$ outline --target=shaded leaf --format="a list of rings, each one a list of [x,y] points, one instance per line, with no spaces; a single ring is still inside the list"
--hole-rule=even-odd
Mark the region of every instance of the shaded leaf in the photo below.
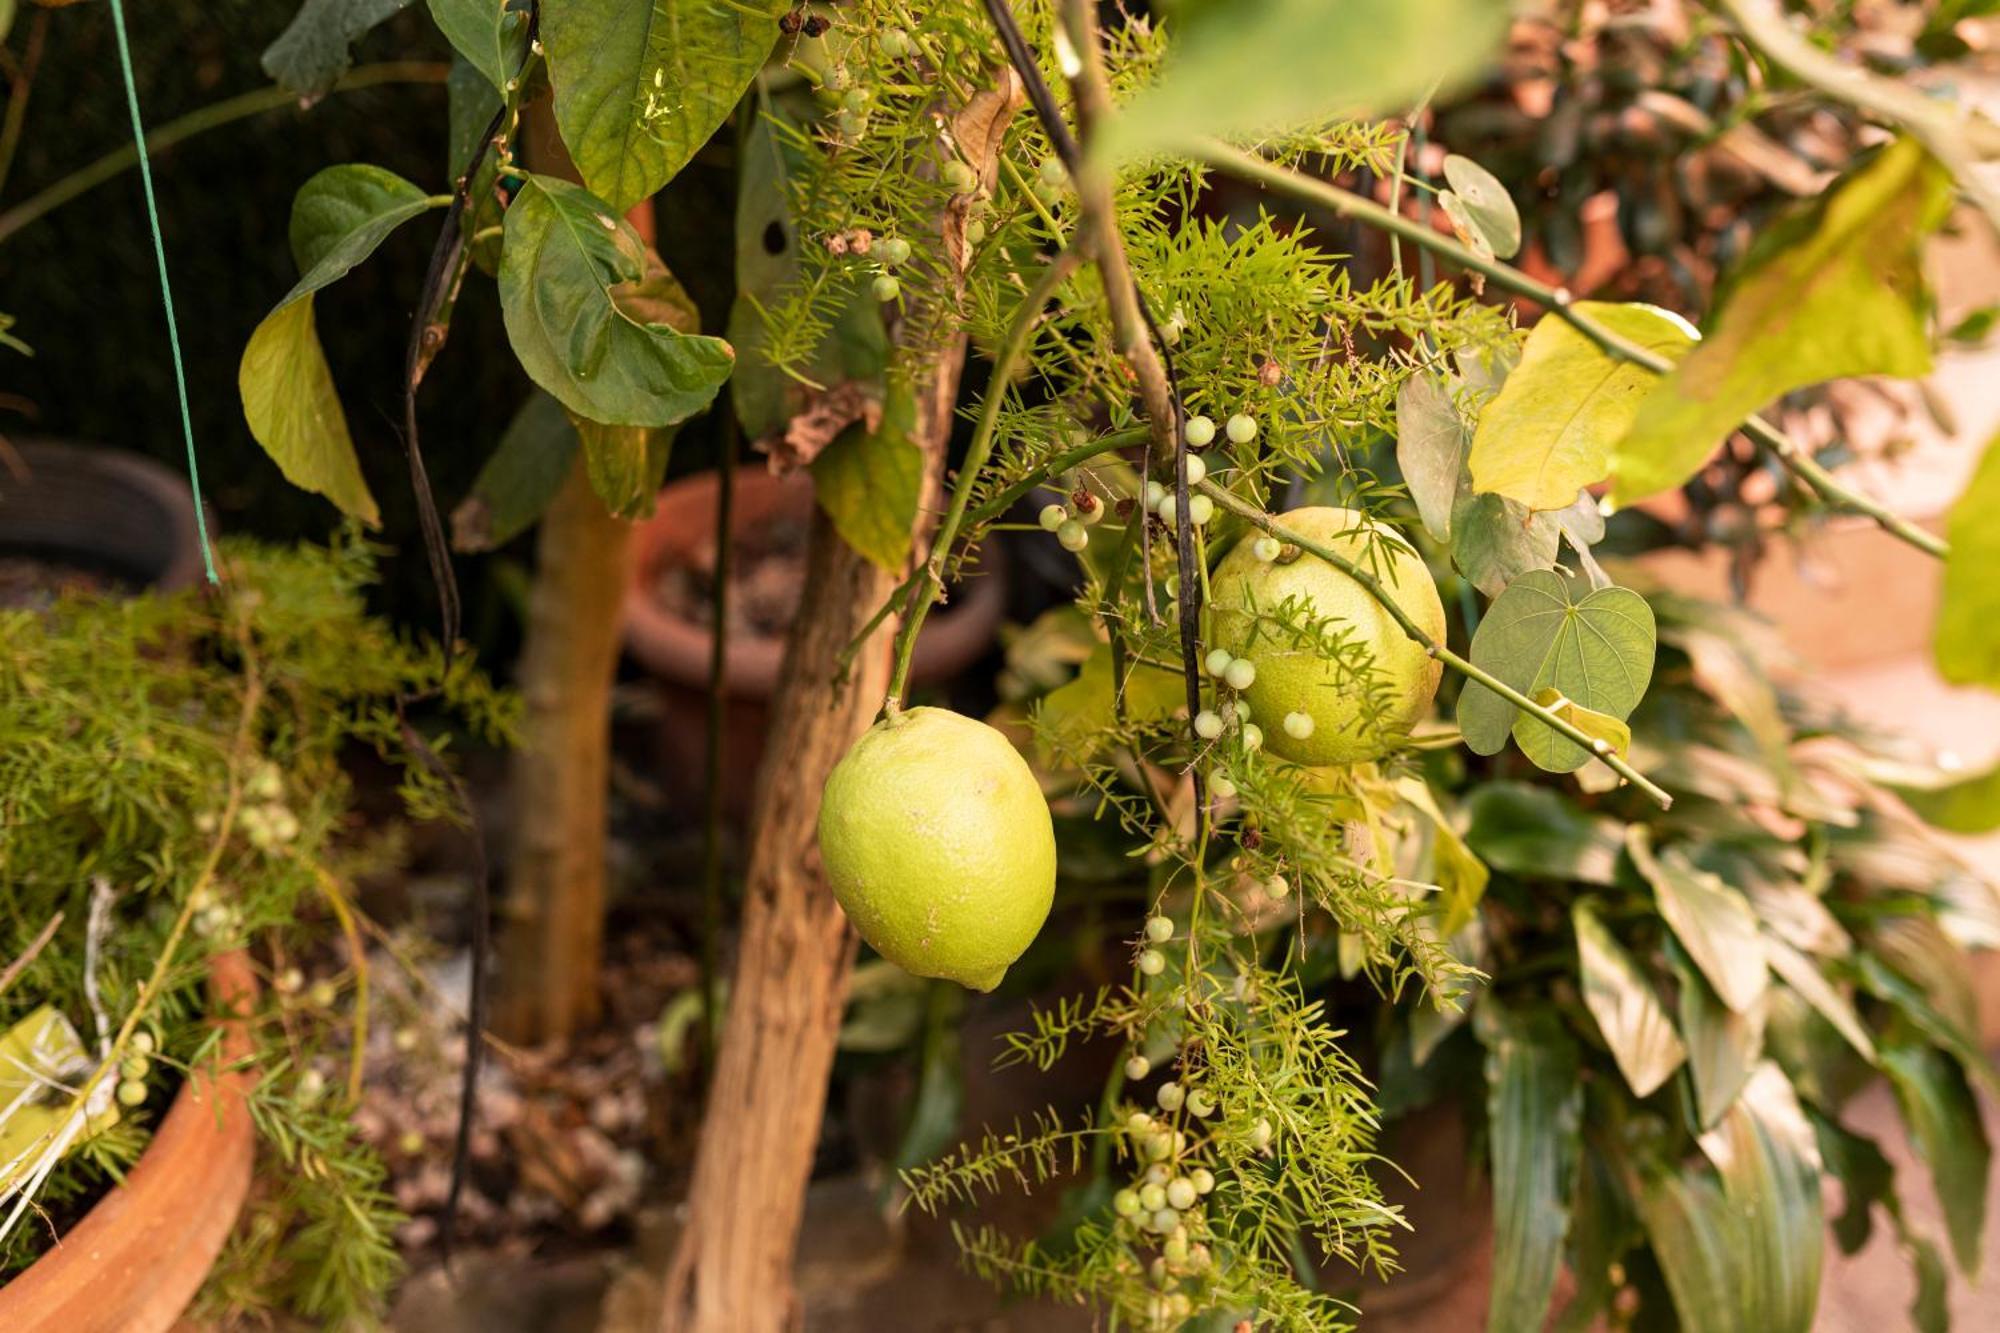
[[[558,129],[586,186],[621,213],[671,180],[727,118],[771,51],[778,37],[777,19],[791,4],[765,0],[725,4],[710,0],[567,0],[544,10],[539,28],[548,64]]]
[[[1705,1129],[1715,1124],[1736,1099],[1762,1057],[1766,1009],[1764,997],[1740,1014],[1723,1004],[1680,947],[1670,945],[1666,953],[1677,980],[1680,1031],[1688,1052],[1688,1066],[1695,1093],[1699,1127]]]
[[[1922,240],[1942,221],[1953,197],[1949,175],[1911,139],[1898,141],[1849,174],[1798,219],[1769,229],[1726,294],[1705,338],[1643,399],[1632,430],[1614,448],[1612,499],[1621,506],[1683,484],[1742,420],[1790,390],[1845,376],[1879,374],[1913,378],[1928,373],[1932,359],[1920,305]]]
[[[1993,573],[2000,565],[2000,436],[1988,444],[1970,482],[1954,504],[1947,519],[1946,534],[1951,549],[1945,563],[1942,598],[1933,644],[1939,671],[1950,682],[2000,687],[2000,590],[2000,580]]]
[[[1479,163],[1457,154],[1447,154],[1442,163],[1443,172],[1450,188],[1439,196],[1450,195],[1451,203],[1445,205],[1455,224],[1462,218],[1464,227],[1478,237],[1477,247],[1493,257],[1508,259],[1518,252],[1521,241],[1521,223],[1517,209],[1505,186]]]
[[[1852,1132],[1830,1118],[1808,1112],[1825,1169],[1842,1182],[1843,1212],[1832,1220],[1832,1230],[1843,1254],[1854,1255],[1866,1244],[1872,1231],[1871,1210],[1878,1203],[1893,1215],[1900,1207],[1894,1187],[1895,1169],[1871,1138]]]
[[[1440,375],[1426,371],[1410,375],[1399,388],[1396,407],[1398,465],[1426,530],[1439,541],[1450,540],[1453,512],[1459,494],[1471,432],[1453,400],[1453,384]]]
[[[908,381],[892,379],[878,426],[873,431],[860,424],[849,427],[814,459],[811,466],[818,501],[844,539],[876,566],[894,573],[908,559],[924,478],[924,454],[913,437],[916,427],[916,405]]]
[[[1479,1006],[1474,1027],[1486,1049],[1485,1069],[1493,1199],[1493,1272],[1487,1327],[1495,1333],[1534,1333],[1542,1327],[1559,1273],[1574,1175],[1581,1146],[1579,1130],[1582,1102],[1576,1049],[1552,1010],[1512,1014],[1490,998]]]
[[[1492,58],[1506,23],[1506,7],[1479,0],[1353,0],[1334,6],[1319,0],[1210,0],[1186,10],[1160,80],[1137,93],[1100,135],[1095,151],[1112,161],[1188,145],[1212,136],[1231,137],[1320,124],[1338,117],[1403,110],[1429,91],[1455,86]]]
[[[1772,971],[1827,1021],[1859,1055],[1872,1064],[1877,1060],[1876,1044],[1856,1012],[1852,1002],[1827,979],[1817,964],[1782,939],[1767,935],[1764,942],[1767,963]]]
[[[1628,589],[1616,587],[1589,591],[1579,598],[1567,579],[1551,572],[1530,572],[1515,580],[1489,608],[1471,642],[1471,660],[1506,684],[1532,697],[1549,688],[1587,709],[1623,722],[1637,705],[1651,678],[1655,638],[1653,615],[1644,598]],[[1467,746],[1480,755],[1498,753],[1509,734],[1532,761],[1548,771],[1566,772],[1582,766],[1591,754],[1476,681],[1468,681],[1458,700],[1458,718]]]
[[[455,54],[446,79],[448,134],[444,172],[446,180],[455,181],[466,168],[479,144],[480,137],[502,106],[501,96],[475,66],[461,54]],[[475,191],[474,208],[467,211],[476,213],[479,196]]]
[[[1097,642],[1072,680],[1047,694],[1036,713],[1039,726],[1066,762],[1085,763],[1096,753],[1094,747],[1104,742],[1104,722],[1118,713],[1110,644]],[[1186,701],[1180,675],[1128,663],[1123,709],[1126,717],[1135,725],[1171,716]]]
[[[1655,858],[1643,828],[1636,826],[1628,830],[1627,851],[1641,875],[1652,886],[1660,913],[1725,1005],[1740,1014],[1749,1010],[1765,991],[1769,975],[1763,938],[1753,910],[1743,895],[1711,873],[1694,868],[1676,847]]]
[[[1465,838],[1473,850],[1490,868],[1527,878],[1611,885],[1624,840],[1624,826],[1608,817],[1587,813],[1554,789],[1521,783],[1489,781],[1475,788],[1466,802],[1471,821]]]
[[[309,100],[326,93],[352,63],[352,45],[364,34],[405,7],[411,0],[305,0],[289,25],[262,54],[263,70],[285,89]]]
[[[1620,1070],[1636,1097],[1650,1096],[1681,1066],[1688,1053],[1652,986],[1632,958],[1599,919],[1589,900],[1580,900],[1572,906],[1571,918],[1578,949],[1580,983],[1584,1000]]]
[[[657,319],[634,318],[623,298],[646,298],[646,250],[635,233],[601,200],[570,182],[537,175],[529,178],[506,213],[503,257],[499,277],[500,300],[510,342],[530,377],[578,417],[610,425],[673,426],[707,406],[732,369],[730,345],[720,339],[682,333]]]
[[[1991,1152],[1977,1103],[1958,1063],[1942,1052],[1923,1043],[1885,1043],[1880,1049],[1881,1066],[1891,1081],[1902,1116],[1916,1149],[1929,1165],[1958,1266],[1969,1277],[1980,1267]]]
[[[1719,1125],[1699,1137],[1699,1144],[1722,1178],[1724,1196],[1737,1222],[1744,1247],[1739,1270],[1747,1286],[1738,1292],[1761,1330],[1810,1330],[1817,1306],[1823,1253],[1820,1159],[1815,1135],[1790,1083],[1774,1063],[1761,1063]],[[1686,1322],[1696,1316],[1675,1288],[1676,1301]]]
[[[527,19],[524,11],[510,7],[510,0],[427,0],[431,18],[458,54],[471,64],[497,92],[502,92],[520,70],[527,43]]]
[[[567,477],[578,446],[577,432],[560,404],[551,396],[536,389],[517,412],[478,475],[468,496],[452,513],[453,547],[462,552],[485,551],[501,546],[538,521]]]
[[[1603,480],[1609,471],[1613,447],[1633,425],[1641,402],[1659,381],[1656,373],[1606,352],[1564,320],[1545,314],[1530,332],[1521,361],[1480,416],[1470,456],[1474,489],[1506,496],[1539,511],[1570,505],[1579,490]],[[1668,359],[1677,359],[1697,342],[1695,331],[1676,314],[1647,304],[1578,302],[1575,310],[1615,333]]]
[[[1440,891],[1437,905],[1438,933],[1449,938],[1470,922],[1491,876],[1486,866],[1472,853],[1425,783],[1411,777],[1397,782],[1397,794],[1426,818],[1429,830],[1430,872]]]
[[[614,516],[625,519],[637,519],[651,516],[671,458],[672,446],[680,427],[612,426],[571,416],[572,423],[585,460],[588,478],[594,491]]]
[[[1560,527],[1551,514],[1533,512],[1517,502],[1495,495],[1475,495],[1461,483],[1452,510],[1452,564],[1482,593],[1497,598],[1512,581],[1527,573],[1549,569],[1555,564],[1560,544]]]

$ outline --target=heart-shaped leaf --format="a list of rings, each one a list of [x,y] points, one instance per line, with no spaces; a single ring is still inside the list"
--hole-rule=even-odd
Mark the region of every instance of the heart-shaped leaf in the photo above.
[[[1440,199],[1454,222],[1478,237],[1477,248],[1494,257],[1507,260],[1517,253],[1521,242],[1521,221],[1513,200],[1503,184],[1477,162],[1458,154],[1448,154],[1443,161],[1443,171],[1450,189],[1441,193]]]
[[[1451,518],[1453,564],[1481,593],[1497,598],[1509,584],[1526,573],[1550,569],[1556,562],[1562,532],[1553,514],[1534,512],[1516,501],[1495,494],[1472,494],[1469,484],[1460,483]]]
[[[1460,490],[1471,433],[1453,398],[1454,382],[1434,372],[1419,371],[1409,376],[1399,388],[1397,399],[1397,461],[1422,523],[1432,536],[1441,541],[1450,540],[1453,511]]]
[[[706,407],[731,371],[734,353],[722,339],[683,333],[661,320],[650,304],[645,246],[603,200],[571,183],[539,175],[530,177],[506,213],[499,293],[509,339],[527,374],[577,416],[610,426],[673,426]]]
[[[1547,314],[1532,328],[1519,365],[1509,374],[1497,396],[1480,413],[1469,460],[1475,491],[1506,496],[1536,510],[1559,509],[1574,502],[1579,489],[1599,482],[1608,475],[1613,447],[1632,425],[1640,403],[1660,379],[1646,368],[1613,357],[1561,318]],[[1685,354],[1697,341],[1695,330],[1679,315],[1648,305],[1579,301],[1575,310],[1627,339],[1673,360]]]
[[[1529,697],[1550,689],[1577,705],[1622,723],[1637,706],[1650,680],[1656,640],[1653,615],[1644,598],[1628,589],[1616,587],[1588,591],[1579,599],[1571,582],[1550,571],[1532,571],[1514,580],[1489,608],[1471,642],[1471,661]],[[1590,753],[1476,681],[1469,681],[1459,699],[1458,718],[1467,745],[1477,754],[1497,754],[1510,734],[1530,760],[1547,771],[1571,772],[1591,758]]]
[[[1589,899],[1578,900],[1572,908],[1572,924],[1578,950],[1582,996],[1628,1085],[1639,1098],[1652,1095],[1686,1060],[1686,1048],[1655,991],[1630,955],[1602,923]]]

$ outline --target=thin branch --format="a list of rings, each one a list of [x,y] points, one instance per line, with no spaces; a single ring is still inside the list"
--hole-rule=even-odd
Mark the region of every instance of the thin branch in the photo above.
[[[1480,255],[1454,239],[1353,192],[1278,165],[1216,140],[1201,142],[1197,154],[1210,165],[1346,217],[1368,222],[1492,281],[1496,286],[1540,303],[1610,355],[1664,376],[1673,364],[1656,353],[1625,338],[1576,309],[1572,295],[1564,288],[1552,287],[1503,262]],[[1947,543],[1879,503],[1843,486],[1800,445],[1762,417],[1753,415],[1740,424],[1741,431],[1768,451],[1831,506],[1865,515],[1898,539],[1941,560],[1948,554]]]
[[[1222,507],[1231,510],[1265,532],[1331,564],[1363,586],[1408,636],[1441,662],[1491,690],[1595,756],[1665,809],[1672,806],[1672,797],[1617,754],[1607,742],[1590,735],[1440,643],[1413,621],[1371,572],[1323,544],[1287,526],[1257,506],[1213,482],[1204,480],[1197,488]]]
[[[57,911],[22,953],[0,971],[0,995],[3,995],[43,950],[54,936],[65,916],[61,911]]]

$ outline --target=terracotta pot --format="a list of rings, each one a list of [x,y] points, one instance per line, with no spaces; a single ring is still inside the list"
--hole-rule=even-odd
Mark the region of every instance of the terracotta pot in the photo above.
[[[12,1333],[163,1333],[174,1326],[203,1283],[237,1218],[251,1181],[255,1134],[245,1098],[251,1075],[219,1069],[250,1054],[250,1038],[240,1015],[255,991],[254,975],[246,956],[235,952],[215,959],[210,985],[218,1010],[239,1015],[226,1020],[220,1065],[190,1075],[133,1169],[40,1259],[0,1288],[0,1328]]]
[[[676,565],[712,565],[717,475],[704,472],[671,484],[660,493],[654,515],[636,528],[624,602],[624,635],[627,648],[658,680],[665,714],[661,728],[661,780],[672,795],[686,799],[702,795],[711,630],[661,603],[657,589],[663,573]],[[734,815],[746,810],[767,724],[767,703],[774,691],[784,650],[784,636],[738,633],[728,643],[725,725],[724,807]],[[1005,606],[1006,588],[996,563],[961,585],[952,601],[934,608],[920,633],[912,664],[913,684],[949,681],[975,663],[992,644]],[[731,525],[732,549],[739,561],[751,535],[780,524],[804,531],[814,502],[811,479],[801,472],[778,478],[759,467],[742,467],[735,473]]]
[[[132,589],[149,588],[171,591],[194,585],[202,573],[192,498],[184,478],[147,458],[118,450],[43,440],[18,440],[0,454],[0,555],[23,556],[87,570]]]

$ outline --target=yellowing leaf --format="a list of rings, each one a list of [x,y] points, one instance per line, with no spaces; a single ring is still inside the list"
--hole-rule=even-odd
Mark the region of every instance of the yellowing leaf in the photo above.
[[[1949,681],[2000,688],[2000,437],[1989,443],[1970,484],[1951,510],[1946,529],[1951,550],[1945,564],[1942,603],[1935,632],[1934,649],[1940,673]]]
[[[239,390],[250,431],[293,485],[325,496],[345,512],[373,525],[379,521],[379,509],[361,474],[340,401],[314,324],[313,299],[310,294],[287,301],[258,325],[244,351],[239,368]]]
[[[1841,182],[1807,214],[1768,231],[1725,297],[1707,335],[1640,404],[1635,425],[1612,452],[1613,500],[1621,506],[1684,483],[1743,419],[1790,390],[1845,376],[1877,374],[1914,378],[1930,370],[1929,341],[1917,303],[1922,240],[1943,220],[1952,196],[1949,176],[1915,141],[1906,139],[1893,144]]]
[[[1579,489],[1602,481],[1609,471],[1613,447],[1633,425],[1640,403],[1660,381],[1656,373],[1605,352],[1562,318],[1545,314],[1529,335],[1519,364],[1505,379],[1497,396],[1481,411],[1469,458],[1474,490],[1499,494],[1537,510],[1557,510],[1574,502]],[[1677,315],[1650,305],[1578,302],[1576,311],[1628,340],[1671,360],[1683,356],[1697,341],[1696,331]]]

